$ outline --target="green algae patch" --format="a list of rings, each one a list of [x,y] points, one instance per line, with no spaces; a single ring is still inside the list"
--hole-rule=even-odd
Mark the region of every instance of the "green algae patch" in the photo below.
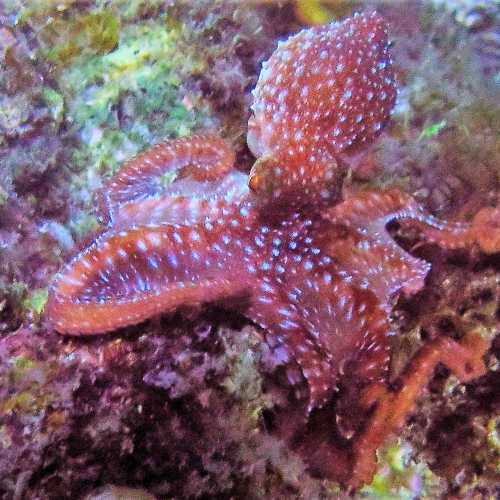
[[[306,23],[312,25],[320,25],[328,23],[335,17],[333,12],[321,2],[318,0],[298,0],[295,7],[297,16]]]
[[[39,315],[42,313],[48,298],[48,290],[45,288],[41,289],[38,289],[31,292],[28,295],[23,301],[23,307],[27,310]]]
[[[10,369],[7,376],[11,384],[18,384],[22,382],[29,381],[33,378],[32,376],[35,369],[39,369],[41,366],[37,361],[28,357],[24,355],[20,355],[15,357],[10,360]],[[38,378],[37,374],[35,378]]]
[[[4,205],[7,202],[8,198],[8,194],[0,185],[0,206]]]
[[[43,54],[45,58],[59,64],[67,64],[77,57],[83,54],[100,54],[107,53],[114,49],[118,43],[120,28],[120,20],[110,11],[104,10],[102,11],[77,16],[69,20],[56,18],[46,25],[40,34],[40,39],[47,47]]]
[[[496,465],[496,472],[500,475],[500,416],[490,418],[487,424],[487,441],[490,452],[494,455],[494,465]]]
[[[440,122],[432,124],[424,128],[421,133],[418,139],[419,141],[423,139],[429,139],[434,137],[437,136],[442,129],[445,128],[447,123],[446,120],[441,120]]]
[[[50,404],[55,400],[54,395],[45,392],[43,388],[36,386],[31,389],[15,393],[12,397],[5,399],[7,400],[0,401],[0,416],[12,414],[14,412],[28,413],[29,414],[37,415],[46,408]]]
[[[230,373],[224,380],[223,385],[226,391],[238,398],[242,402],[249,421],[256,425],[263,409],[267,408],[271,406],[271,402],[267,396],[263,393],[262,386],[262,377],[259,371],[258,366],[259,359],[256,353],[256,347],[257,339],[248,331],[244,330],[242,336],[234,337],[229,341],[223,337],[226,348],[226,354],[228,357]]]
[[[64,100],[61,94],[49,87],[44,87],[42,90],[42,97],[45,104],[48,108],[50,112],[51,116],[53,120],[58,126],[62,123],[64,116]]]
[[[80,216],[71,220],[69,224],[71,231],[77,238],[81,238],[97,230],[99,226],[99,223],[96,216],[92,214],[86,213],[82,213]]]
[[[19,356],[15,358],[14,357],[13,364],[14,368],[21,373],[22,373],[26,370],[33,368],[34,364],[32,360],[23,356]]]
[[[375,475],[371,484],[362,488],[356,498],[387,499],[393,499],[436,498],[440,496],[444,489],[444,484],[428,467],[425,463],[414,461],[412,457],[413,450],[409,443],[399,439],[378,452],[379,470]]]
[[[72,168],[76,171],[89,168],[113,172],[122,162],[146,147],[164,137],[188,135],[197,122],[196,113],[184,106],[180,88],[184,78],[198,67],[198,63],[188,54],[183,53],[178,47],[180,34],[179,28],[168,26],[166,16],[159,16],[158,19],[122,28],[118,46],[109,53],[81,58],[61,70],[59,77],[60,90],[67,104],[67,120],[71,125],[73,132],[79,136],[81,147],[76,148],[72,156]]]
[[[491,418],[488,422],[488,444],[494,449],[500,452],[500,416],[495,418]]]
[[[43,363],[29,357],[20,355],[15,357],[10,361],[10,365],[4,376],[0,377],[0,383],[7,383],[9,387],[16,388],[9,397],[0,400],[0,416],[18,412],[28,414],[38,414],[42,411],[55,399],[55,395],[51,391],[47,390],[47,382],[51,377],[54,365]]]

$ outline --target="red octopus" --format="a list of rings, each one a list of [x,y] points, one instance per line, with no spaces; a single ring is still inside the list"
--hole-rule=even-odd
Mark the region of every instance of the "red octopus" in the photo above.
[[[126,163],[100,193],[100,213],[107,226],[93,242],[65,265],[52,284],[45,316],[57,331],[71,335],[97,334],[138,323],[154,315],[173,311],[179,307],[241,297],[246,306],[244,315],[264,329],[275,344],[283,345],[300,367],[309,387],[306,415],[319,411],[345,377],[356,381],[362,406],[374,412],[352,439],[345,461],[347,470],[342,479],[355,487],[370,480],[375,470],[375,451],[387,435],[401,426],[438,361],[444,363],[464,382],[485,373],[481,357],[487,346],[477,338],[472,350],[469,337],[459,343],[447,338],[431,342],[422,349],[403,376],[400,391],[387,389],[391,308],[400,292],[411,295],[422,288],[431,264],[411,256],[393,241],[385,226],[393,220],[419,227],[423,237],[445,248],[478,246],[487,253],[500,250],[498,211],[482,212],[471,225],[442,223],[424,212],[410,197],[396,190],[359,192],[342,199],[340,194],[345,158],[365,142],[373,140],[389,118],[397,94],[388,45],[386,25],[380,16],[373,13],[302,31],[281,44],[264,66],[254,93],[253,115],[249,122],[248,145],[258,159],[248,177],[232,169],[234,154],[223,140],[208,134],[161,143]],[[332,458],[320,466],[325,475],[335,476]],[[309,450],[307,460],[321,462]],[[329,455],[320,446],[317,451],[323,458]]]

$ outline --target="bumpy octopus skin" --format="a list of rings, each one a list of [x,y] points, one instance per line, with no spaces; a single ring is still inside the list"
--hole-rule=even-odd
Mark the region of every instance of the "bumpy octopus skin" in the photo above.
[[[495,209],[478,214],[472,225],[442,223],[424,212],[409,196],[396,190],[360,192],[338,201],[342,155],[376,136],[389,117],[396,95],[385,24],[374,12],[303,32],[282,43],[263,68],[256,90],[247,143],[258,159],[249,177],[232,170],[234,155],[224,141],[210,134],[161,143],[129,162],[109,181],[100,195],[100,215],[106,225],[99,237],[63,267],[50,290],[46,316],[57,332],[73,335],[98,334],[142,321],[154,315],[173,311],[180,307],[239,297],[246,306],[244,314],[265,330],[274,343],[283,345],[300,366],[309,388],[308,413],[323,406],[345,372],[364,382],[366,407],[377,405],[371,422],[353,439],[351,484],[356,486],[371,479],[375,465],[375,451],[385,437],[403,422],[436,363],[443,362],[467,380],[453,356],[470,364],[469,374],[480,375],[484,370],[477,345],[474,358],[464,346],[451,340],[432,343],[416,358],[400,392],[384,390],[389,364],[390,310],[399,293],[410,295],[421,289],[431,265],[408,254],[393,241],[385,226],[392,221],[418,226],[424,238],[448,249],[478,245],[485,251],[500,250]],[[388,419],[391,406],[400,409]],[[164,176],[171,176],[170,183],[161,183]]]
[[[305,196],[309,201],[318,191],[325,200],[330,198],[329,185],[338,181],[339,161],[343,154],[361,144],[370,141],[379,133],[389,117],[396,98],[396,88],[388,46],[387,28],[382,18],[376,15],[354,16],[344,22],[304,30],[282,43],[268,61],[264,63],[257,85],[253,93],[255,101],[252,107],[254,114],[249,122],[248,145],[258,159],[250,175],[250,187],[257,192],[269,192],[275,197],[283,196],[283,192],[294,190],[294,197]]]

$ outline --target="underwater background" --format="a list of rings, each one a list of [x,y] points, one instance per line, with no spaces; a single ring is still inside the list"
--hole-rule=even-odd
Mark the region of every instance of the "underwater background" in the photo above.
[[[213,308],[167,316],[102,337],[66,338],[48,329],[43,314],[51,279],[70,255],[90,241],[99,229],[94,192],[129,158],[165,138],[183,137],[204,129],[216,130],[235,149],[237,169],[248,172],[254,160],[245,142],[252,94],[262,66],[282,39],[304,27],[344,18],[356,11],[376,8],[388,22],[399,92],[391,123],[366,153],[366,168],[357,170],[350,183],[375,187],[396,186],[411,194],[432,213],[448,220],[469,220],[482,208],[500,204],[500,3],[494,0],[350,1],[279,1],[3,0],[0,11],[0,499],[41,498],[342,498],[349,493],[333,481],[314,477],[273,422],[273,409],[285,407],[304,388],[287,359],[262,340],[263,332],[237,314]],[[485,359],[489,373],[465,387],[442,366],[437,371],[406,426],[378,452],[378,471],[371,484],[353,494],[357,498],[497,498],[500,493],[500,258],[455,254],[451,256],[435,255],[425,298],[399,302],[391,318],[397,331],[391,369],[398,375],[425,338],[441,334],[458,337],[473,330],[492,343]]]

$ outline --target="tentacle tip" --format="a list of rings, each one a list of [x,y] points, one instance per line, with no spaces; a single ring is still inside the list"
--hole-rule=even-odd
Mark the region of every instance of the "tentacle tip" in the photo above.
[[[487,254],[492,254],[500,252],[500,207],[486,207],[479,211],[474,218],[472,224],[472,230],[474,238],[482,251]]]

